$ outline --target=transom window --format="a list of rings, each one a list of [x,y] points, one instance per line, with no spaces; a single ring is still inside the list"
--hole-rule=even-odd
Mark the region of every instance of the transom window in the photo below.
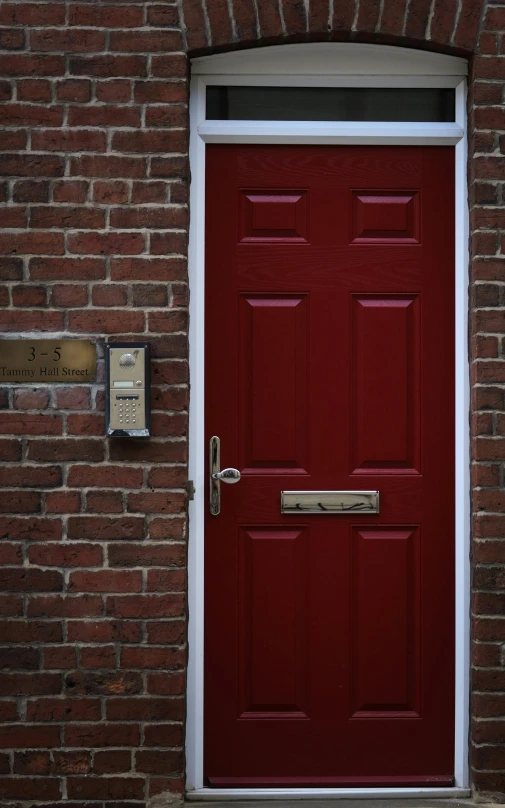
[[[231,86],[209,85],[207,89],[206,102],[206,120],[324,121],[455,122],[455,89],[438,88],[314,87]]]

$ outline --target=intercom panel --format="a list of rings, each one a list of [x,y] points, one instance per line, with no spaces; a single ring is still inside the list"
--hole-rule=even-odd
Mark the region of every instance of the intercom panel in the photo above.
[[[113,437],[146,437],[150,435],[150,369],[149,365],[150,355],[150,347],[148,342],[126,343],[106,343],[106,435]]]

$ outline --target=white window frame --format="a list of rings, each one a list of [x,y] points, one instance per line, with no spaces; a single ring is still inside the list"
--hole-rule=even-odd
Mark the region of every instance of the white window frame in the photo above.
[[[195,484],[195,496],[189,507],[189,554],[188,558],[189,644],[186,751],[187,798],[196,800],[352,797],[461,797],[470,795],[468,762],[469,744],[470,526],[469,380],[467,342],[468,304],[468,244],[469,220],[466,163],[466,89],[467,61],[461,58],[398,47],[350,43],[319,43],[286,45],[232,52],[194,59],[191,64],[190,109],[190,166],[191,170],[189,252],[190,313],[190,370],[191,392],[189,427],[189,475]],[[206,143],[405,145],[454,145],[456,154],[455,253],[456,258],[455,319],[456,556],[455,786],[451,788],[269,788],[210,789],[204,787],[203,772],[204,493],[207,482],[203,465],[207,447],[204,426],[204,295],[205,171]],[[227,85],[385,87],[454,87],[456,98],[456,121],[452,123],[306,122],[205,120],[206,85]]]

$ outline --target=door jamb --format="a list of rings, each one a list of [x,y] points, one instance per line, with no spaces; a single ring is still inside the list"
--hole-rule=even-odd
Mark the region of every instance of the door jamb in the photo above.
[[[466,121],[466,60],[402,48],[345,43],[318,43],[254,49],[254,55],[244,51],[194,59],[190,93],[190,161],[192,180],[190,192],[191,221],[189,243],[190,325],[189,329],[191,396],[189,423],[189,475],[195,484],[195,498],[189,505],[188,588],[189,617],[189,655],[187,689],[186,775],[188,799],[226,799],[376,797],[460,797],[469,795],[468,739],[469,735],[470,527],[469,375],[467,345],[468,302],[468,241],[469,219],[466,164],[467,158]],[[456,549],[455,788],[237,789],[207,789],[203,782],[203,678],[204,492],[205,480],[204,460],[206,445],[204,425],[204,289],[205,143],[222,143],[446,145],[455,145],[455,373]],[[405,123],[205,121],[205,97],[207,84],[258,84],[292,86],[391,86],[455,87],[456,99],[456,122],[440,124]],[[314,64],[314,55],[344,57],[333,71]],[[287,69],[279,71],[279,51],[286,55]],[[253,65],[244,68],[244,52]],[[385,60],[377,73],[376,57]],[[293,57],[298,76],[288,64]],[[402,73],[398,68],[398,59],[405,60]],[[352,64],[346,71],[347,56]],[[299,73],[307,65],[307,73]]]

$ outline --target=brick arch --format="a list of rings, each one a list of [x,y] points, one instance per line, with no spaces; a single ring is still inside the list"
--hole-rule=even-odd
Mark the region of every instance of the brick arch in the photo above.
[[[186,32],[187,49],[193,55],[211,51],[287,42],[351,40],[419,47],[454,53],[467,54],[474,52],[484,0],[412,0],[384,0],[382,7],[378,0],[181,0],[182,22]]]

